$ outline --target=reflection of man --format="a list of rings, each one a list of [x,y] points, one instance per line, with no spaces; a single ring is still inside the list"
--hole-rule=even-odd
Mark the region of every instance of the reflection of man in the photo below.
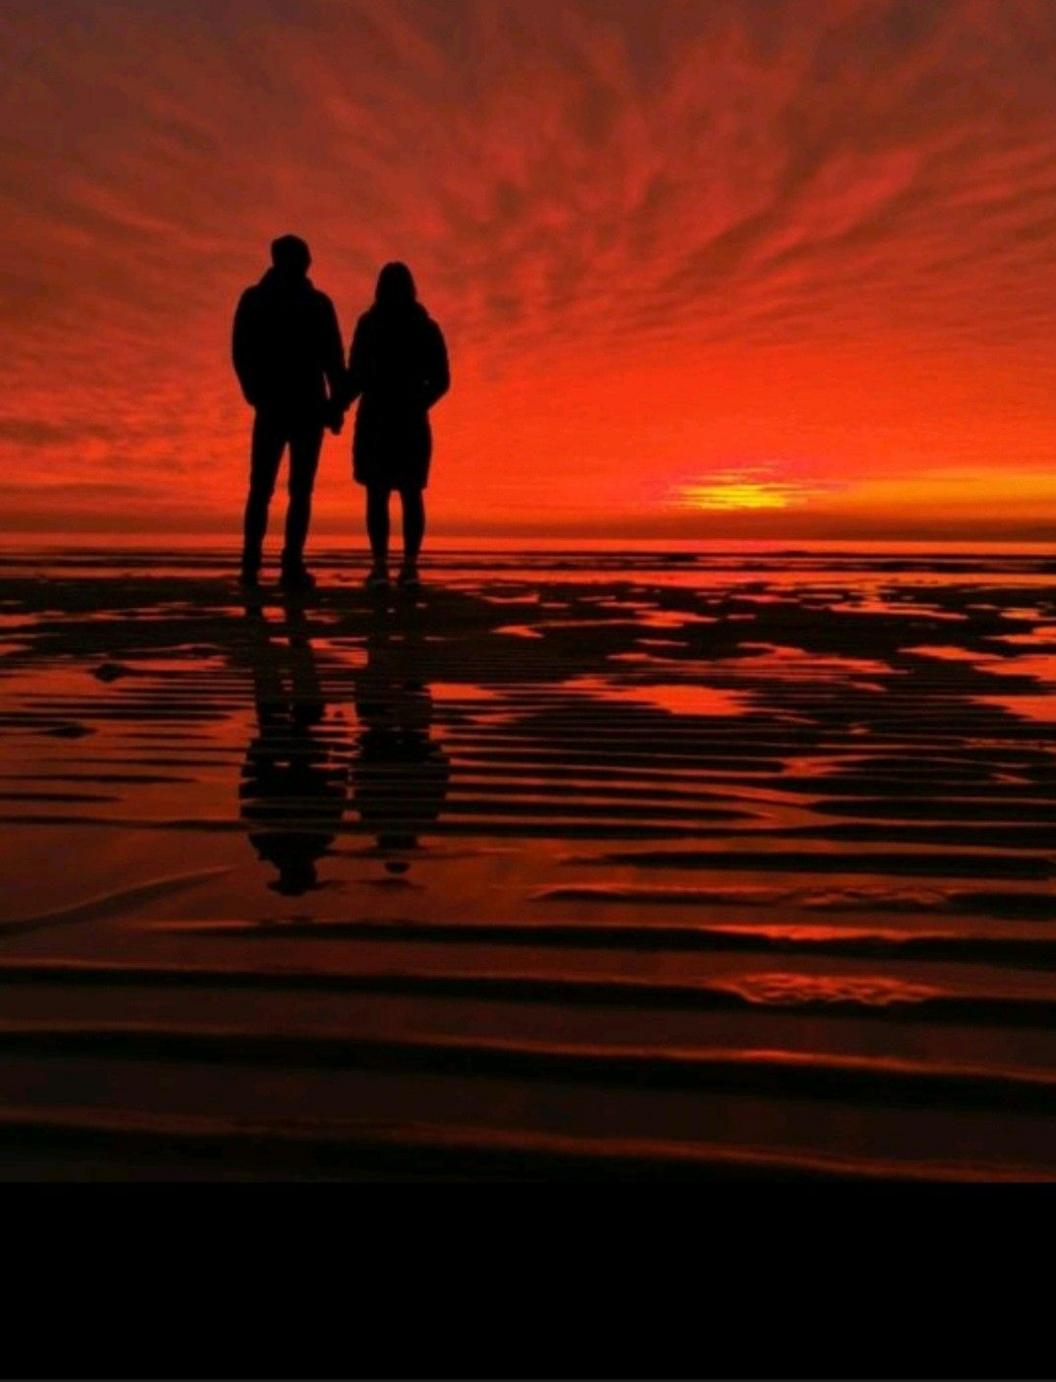
[[[311,499],[325,425],[340,431],[339,397],[344,385],[343,345],[335,311],[330,299],[314,287],[307,275],[311,260],[307,243],[289,234],[272,242],[272,265],[260,281],[244,292],[235,314],[232,345],[233,361],[244,396],[256,412],[253,430],[250,488],[245,512],[242,581],[249,586],[257,585],[270,503],[284,449],[289,446],[289,497],[281,578],[288,587],[311,588],[315,582],[304,566],[304,548],[310,519]]]
[[[297,897],[317,887],[316,861],[328,852],[345,809],[347,793],[347,770],[339,744],[333,743],[334,726],[322,727],[326,712],[311,646],[304,628],[303,615],[291,610],[288,616],[288,644],[284,650],[271,642],[269,625],[260,614],[247,613],[253,671],[258,730],[247,751],[240,789],[242,819],[251,826],[249,838],[260,859],[276,868],[279,877],[269,885],[277,893]]]
[[[388,872],[405,873],[410,861],[404,856],[418,846],[418,835],[438,818],[446,795],[450,771],[448,759],[440,744],[431,738],[432,700],[428,687],[421,682],[421,645],[412,638],[413,630],[403,629],[399,643],[390,641],[383,624],[368,635],[368,665],[356,677],[355,699],[360,728],[352,774],[353,801],[363,823],[375,834]]]

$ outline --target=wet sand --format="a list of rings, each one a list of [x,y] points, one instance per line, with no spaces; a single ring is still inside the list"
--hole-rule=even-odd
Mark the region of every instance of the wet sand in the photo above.
[[[834,550],[795,553],[443,553],[427,564],[421,593],[368,595],[359,563],[323,553],[318,594],[298,601],[268,585],[247,604],[220,553],[7,552],[0,557],[0,985],[0,1173],[8,1178],[557,1177],[1053,1178],[1056,1169],[1056,567],[1035,553],[865,554]]]

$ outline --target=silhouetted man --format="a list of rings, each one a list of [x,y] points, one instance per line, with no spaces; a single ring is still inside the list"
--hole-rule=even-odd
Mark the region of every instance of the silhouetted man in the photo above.
[[[258,283],[245,291],[234,316],[233,361],[245,398],[256,411],[253,430],[250,487],[245,513],[242,579],[248,585],[257,585],[269,507],[284,449],[289,446],[289,495],[281,578],[286,586],[310,588],[315,582],[304,566],[304,547],[310,518],[311,498],[325,424],[339,432],[341,411],[335,400],[341,395],[344,377],[342,338],[332,300],[314,288],[306,273],[312,260],[306,242],[288,234],[272,242],[272,266]]]
[[[249,828],[249,840],[260,860],[276,869],[277,878],[267,886],[282,896],[299,897],[322,886],[317,879],[317,862],[330,852],[345,810],[348,785],[347,761],[340,740],[342,721],[327,722],[323,693],[303,613],[289,607],[286,648],[271,641],[272,628],[257,608],[247,608],[245,649],[252,666],[258,731],[248,747],[240,784],[241,817]]]

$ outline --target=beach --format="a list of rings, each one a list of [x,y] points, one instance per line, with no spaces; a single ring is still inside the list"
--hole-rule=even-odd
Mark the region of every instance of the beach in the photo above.
[[[8,1179],[539,1178],[1052,1179],[1056,1174],[1056,566],[1040,549],[798,547],[478,550],[469,542],[430,554],[420,592],[364,590],[363,563],[320,543],[315,594],[285,597],[271,579],[247,595],[220,546],[172,551],[7,547],[0,554],[0,986],[0,1174]]]

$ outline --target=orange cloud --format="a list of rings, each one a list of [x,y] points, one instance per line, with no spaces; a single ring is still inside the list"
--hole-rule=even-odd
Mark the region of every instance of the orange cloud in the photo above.
[[[725,533],[738,512],[773,531],[872,532],[903,517],[916,533],[928,505],[933,529],[1056,531],[1056,498],[1044,480],[1056,458],[1056,279],[1051,268],[1056,140],[1056,13],[1046,0],[829,0],[729,0],[718,6],[667,0],[444,0],[236,0],[157,6],[126,0],[8,0],[0,24],[4,111],[0,188],[7,252],[0,270],[0,454],[10,526],[235,527],[242,499],[248,420],[228,363],[228,321],[239,291],[262,271],[269,238],[290,229],[311,240],[316,281],[334,297],[346,333],[367,301],[380,263],[406,257],[450,342],[455,389],[437,411],[432,513],[449,530]],[[326,443],[316,512],[321,529],[359,527],[345,438]],[[741,503],[672,503],[672,494],[741,485]],[[746,475],[761,457],[780,457],[763,481],[708,478]]]

